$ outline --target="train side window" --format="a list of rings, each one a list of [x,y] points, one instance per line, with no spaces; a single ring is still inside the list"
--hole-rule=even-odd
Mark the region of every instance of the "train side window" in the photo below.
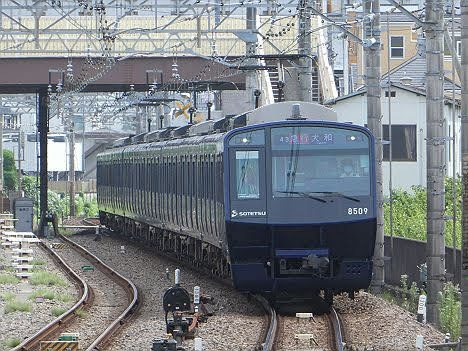
[[[260,146],[265,144],[265,133],[263,129],[259,130],[256,130],[243,133],[236,134],[231,137],[229,141],[229,145],[232,146],[250,146],[254,145],[256,146]]]
[[[235,155],[236,163],[236,191],[238,199],[260,199],[259,170],[259,151],[251,150],[247,151],[236,151]]]

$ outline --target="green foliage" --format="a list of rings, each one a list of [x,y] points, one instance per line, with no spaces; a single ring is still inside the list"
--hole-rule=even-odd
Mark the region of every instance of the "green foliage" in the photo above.
[[[41,266],[46,264],[46,261],[41,259],[34,259],[29,263],[32,265],[37,266]]]
[[[460,335],[461,315],[461,305],[460,298],[461,294],[458,286],[453,284],[452,282],[449,282],[444,285],[444,290],[439,294],[440,304],[440,324],[444,333],[450,333],[452,340],[456,341]]]
[[[69,215],[69,196],[67,196],[48,190],[48,208],[52,211],[59,217],[65,217]],[[75,196],[76,214],[79,218],[83,216],[88,217],[97,216],[98,214],[97,198],[87,199],[82,192]],[[36,203],[39,192],[38,184],[35,177],[27,176],[23,178],[22,185],[26,197],[34,199],[35,203],[35,210],[37,214],[40,205]]]
[[[30,284],[35,285],[39,285],[54,286],[52,285],[67,286],[67,282],[56,274],[45,271],[40,271],[33,273],[31,277],[29,279]]]
[[[56,317],[58,317],[67,311],[67,309],[65,308],[55,307],[51,309],[51,314]]]
[[[6,303],[4,310],[6,314],[18,311],[21,312],[30,312],[31,310],[31,306],[29,303],[21,301],[13,300],[11,300]]]
[[[4,341],[4,345],[10,348],[13,348],[17,346],[21,343],[21,340],[18,338],[11,338]]]
[[[14,156],[13,152],[9,150],[4,150],[3,153],[3,164],[4,184],[6,189],[11,190],[15,190],[17,187],[17,170],[15,165]]]
[[[35,290],[29,297],[29,299],[34,300],[38,297],[42,297],[45,299],[50,300],[54,300],[55,298],[55,294],[53,291],[47,290]]]
[[[402,297],[401,306],[406,309],[408,309],[408,298],[405,292],[408,290],[407,282],[408,276],[406,275],[402,275],[400,279],[400,285],[404,292],[402,295]]]
[[[56,293],[52,291],[48,290],[44,290],[40,289],[42,290],[37,290],[32,293],[29,297],[30,300],[34,300],[38,297],[42,297],[45,299],[50,300],[54,300],[64,302],[68,302],[73,301],[74,298],[70,295],[62,293]]]
[[[15,295],[11,292],[7,292],[3,294],[2,297],[3,300],[9,302],[7,301],[11,301],[15,299]]]
[[[21,280],[17,277],[12,275],[4,274],[2,275],[0,275],[0,285],[7,284],[18,284],[20,281]]]
[[[426,241],[426,213],[427,209],[426,198],[427,194],[426,189],[419,186],[413,186],[411,192],[399,189],[393,191],[393,235],[412,239]],[[461,178],[456,179],[457,207],[456,241],[457,247],[461,247]],[[453,182],[451,178],[447,178],[445,184],[446,198],[445,215],[452,216],[453,205],[452,204],[452,196]],[[386,235],[390,235],[390,202],[385,202],[384,207],[385,231]],[[445,237],[447,245],[452,246],[452,235],[453,221],[446,221]]]
[[[88,314],[87,312],[81,309],[79,309],[75,311],[75,315],[80,318],[85,318]]]
[[[74,297],[68,294],[62,293],[64,294],[58,293],[56,293],[55,296],[56,300],[63,302],[69,302],[74,300]]]
[[[15,165],[14,156],[13,152],[9,150],[3,150],[3,170],[6,171],[15,171],[17,170]]]

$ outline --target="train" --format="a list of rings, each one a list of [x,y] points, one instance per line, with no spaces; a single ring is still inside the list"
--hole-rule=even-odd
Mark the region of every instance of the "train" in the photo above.
[[[368,288],[372,277],[373,257],[377,224],[375,186],[374,139],[368,128],[348,123],[338,123],[336,112],[322,105],[303,102],[282,102],[263,106],[238,115],[180,127],[170,127],[119,140],[97,157],[97,192],[100,222],[113,231],[208,271],[214,275],[231,280],[237,290],[274,296],[301,294],[319,294],[332,304],[334,294],[346,292],[352,295],[358,290]]]

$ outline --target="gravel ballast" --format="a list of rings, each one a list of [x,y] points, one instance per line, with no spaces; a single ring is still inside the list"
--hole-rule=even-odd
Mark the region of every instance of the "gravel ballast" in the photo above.
[[[336,296],[334,305],[336,309],[343,321],[346,333],[347,344],[353,350],[364,350],[366,346],[368,350],[391,351],[401,351],[416,350],[415,344],[417,335],[424,336],[424,345],[442,343],[445,335],[430,325],[418,323],[415,316],[402,308],[381,298],[365,292],[361,292],[355,296],[355,300],[351,300],[344,296]]]
[[[260,336],[263,325],[263,312],[243,295],[228,287],[189,269],[179,267],[165,259],[159,257],[155,254],[134,246],[127,242],[104,236],[101,241],[94,241],[94,236],[73,236],[71,239],[88,249],[110,266],[133,281],[138,287],[143,296],[143,303],[137,316],[111,344],[109,350],[149,350],[154,339],[165,337],[166,330],[162,299],[165,291],[173,285],[173,273],[176,268],[181,268],[181,285],[191,292],[196,284],[200,286],[202,294],[211,295],[214,299],[216,304],[209,307],[214,311],[215,315],[208,318],[208,322],[200,325],[197,336],[203,338],[204,351],[224,351],[253,350]],[[193,350],[193,340],[187,340],[183,346],[188,350]],[[120,253],[120,245],[125,245],[125,254]],[[170,272],[171,282],[166,277],[166,267]]]
[[[66,286],[55,285],[49,286],[28,284],[23,282],[15,284],[0,284],[0,350],[8,350],[7,342],[17,338],[20,342],[31,336],[56,318],[50,311],[55,308],[69,309],[78,299],[78,291],[74,284],[69,279],[55,264],[51,258],[38,246],[32,244],[34,262],[42,261],[44,264],[34,266],[34,271],[43,270],[55,274],[65,282]],[[0,276],[15,276],[15,272],[11,268],[11,254],[1,247],[0,252],[1,263]],[[17,311],[8,313],[5,310],[9,303],[8,298],[20,300],[30,305],[30,312],[21,312]],[[46,299],[41,300],[29,299],[29,295],[39,290],[44,290],[58,297],[52,300]]]
[[[88,285],[92,290],[94,295],[94,299],[83,315],[70,325],[64,332],[75,333],[79,333],[79,340],[82,349],[86,349],[124,310],[128,306],[127,296],[124,289],[103,273],[97,269],[84,271],[81,267],[93,265],[77,252],[68,246],[64,249],[62,249],[57,252],[60,256]]]

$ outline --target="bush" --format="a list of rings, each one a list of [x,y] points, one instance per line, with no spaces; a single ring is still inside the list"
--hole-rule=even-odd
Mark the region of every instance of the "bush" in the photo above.
[[[29,279],[30,284],[35,285],[42,285],[51,286],[55,285],[66,286],[68,285],[67,282],[56,274],[45,271],[40,271],[32,274],[32,275]]]
[[[5,306],[5,314],[18,311],[23,312],[30,312],[31,310],[31,306],[29,303],[21,301],[13,300],[12,301],[8,301]]]
[[[13,152],[9,150],[3,150],[3,164],[4,184],[5,188],[9,190],[15,190],[17,187],[17,170],[15,165],[14,156]]]
[[[427,193],[426,189],[419,186],[413,186],[411,192],[399,189],[393,191],[393,228],[394,236],[398,236],[418,240],[426,241],[427,236],[426,227],[426,214],[427,210],[426,199]],[[458,220],[456,224],[456,243],[457,247],[461,248],[461,180],[459,177],[456,182],[457,204],[457,216]],[[451,178],[447,178],[445,183],[446,199],[445,214],[451,217],[453,208],[451,195],[453,187],[453,182]],[[384,205],[385,235],[390,235],[390,205],[388,201]],[[446,245],[453,246],[452,234],[453,221],[446,221],[445,235]]]
[[[444,333],[450,333],[451,337],[453,341],[457,341],[460,335],[461,315],[461,305],[460,298],[461,294],[458,286],[453,284],[452,282],[449,282],[444,285],[444,290],[439,294],[440,304],[440,324],[442,329]]]

